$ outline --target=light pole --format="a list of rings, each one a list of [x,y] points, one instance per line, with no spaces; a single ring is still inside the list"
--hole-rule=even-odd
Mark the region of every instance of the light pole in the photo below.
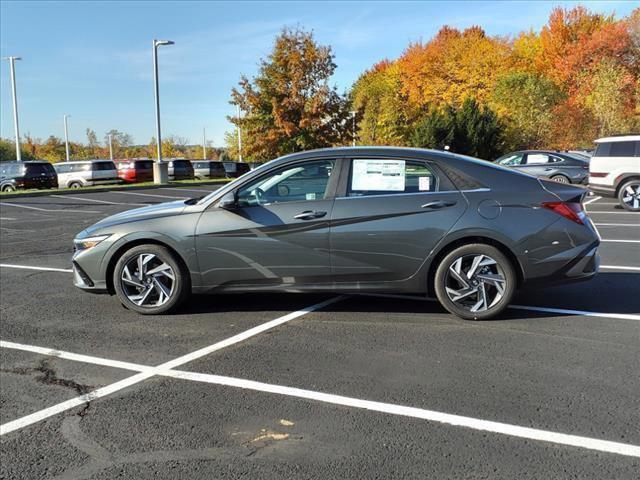
[[[241,137],[240,116],[240,107],[238,103],[237,108],[237,125],[238,147],[238,158],[241,163],[242,161],[242,141]]]
[[[113,135],[112,134],[108,134],[109,146],[110,160],[114,161],[113,160],[113,152],[112,139]]]
[[[162,147],[161,132],[160,113],[159,92],[158,69],[157,50],[159,46],[166,45],[173,45],[174,41],[164,40],[159,40],[153,39],[153,57],[154,79],[156,121],[157,153],[157,159],[154,165],[154,183],[159,184],[168,182],[168,167],[162,163]]]
[[[68,124],[67,120],[70,115],[66,114],[65,113],[63,117],[64,119],[64,125],[65,141],[66,161],[69,162],[70,160],[70,154],[68,136]]]
[[[355,124],[356,111],[351,111],[352,123],[352,146],[356,147],[356,122]]]
[[[203,160],[205,160],[207,159],[206,148],[206,130],[207,129],[203,128],[203,141],[202,145],[203,149]]]
[[[21,156],[20,144],[19,129],[18,115],[17,104],[17,98],[15,76],[15,60],[21,60],[21,57],[14,56],[4,57],[10,62],[10,73],[12,89],[13,105],[14,125],[15,141],[16,155],[16,159],[18,162],[22,161]]]

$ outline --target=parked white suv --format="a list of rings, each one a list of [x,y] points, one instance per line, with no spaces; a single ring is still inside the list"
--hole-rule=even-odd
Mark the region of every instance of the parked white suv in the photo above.
[[[88,186],[114,184],[120,183],[115,163],[110,160],[88,160],[84,161],[80,161],[62,162],[54,164],[58,179],[59,188],[79,188]]]
[[[617,198],[623,208],[632,211],[640,211],[640,135],[623,135],[603,138],[596,140],[597,148],[590,161],[589,188],[595,193],[599,195]]]

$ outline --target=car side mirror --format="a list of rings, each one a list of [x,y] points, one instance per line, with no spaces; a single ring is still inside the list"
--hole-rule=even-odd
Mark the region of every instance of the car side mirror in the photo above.
[[[216,207],[228,210],[235,210],[238,206],[237,202],[236,193],[234,192],[227,192],[218,202]]]

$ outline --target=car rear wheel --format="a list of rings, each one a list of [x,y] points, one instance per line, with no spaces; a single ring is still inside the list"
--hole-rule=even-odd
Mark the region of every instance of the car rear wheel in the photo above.
[[[439,301],[448,311],[464,319],[475,320],[483,320],[491,318],[503,311],[508,305],[514,293],[516,285],[516,277],[514,268],[509,259],[496,248],[485,244],[469,244],[457,248],[444,257],[437,268],[434,281],[436,294]]]
[[[16,188],[12,185],[8,184],[10,185],[4,185],[2,188],[2,192],[12,192],[16,191]]]
[[[618,193],[618,199],[622,207],[627,210],[636,212],[640,211],[640,179],[634,179],[623,184]]]
[[[167,249],[161,246],[151,244],[133,247],[121,256],[114,269],[113,283],[117,296],[125,307],[142,314],[160,314],[170,312],[179,306],[186,298],[190,292],[189,274],[187,270],[177,258]]]
[[[555,181],[559,183],[571,183],[570,179],[567,177],[563,175],[556,175],[551,177],[550,176],[550,180]]]
[[[79,182],[72,182],[69,184],[69,188],[78,189],[78,188],[82,188],[82,184]]]

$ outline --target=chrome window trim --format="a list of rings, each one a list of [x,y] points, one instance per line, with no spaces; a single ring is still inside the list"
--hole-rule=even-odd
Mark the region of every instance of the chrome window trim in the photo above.
[[[479,189],[463,190],[448,190],[444,191],[422,192],[415,192],[401,193],[393,194],[395,193],[383,194],[370,195],[354,196],[348,196],[336,197],[335,200],[348,199],[355,199],[374,198],[394,196],[424,195],[458,193],[487,192],[491,190],[488,188],[477,188]]]

